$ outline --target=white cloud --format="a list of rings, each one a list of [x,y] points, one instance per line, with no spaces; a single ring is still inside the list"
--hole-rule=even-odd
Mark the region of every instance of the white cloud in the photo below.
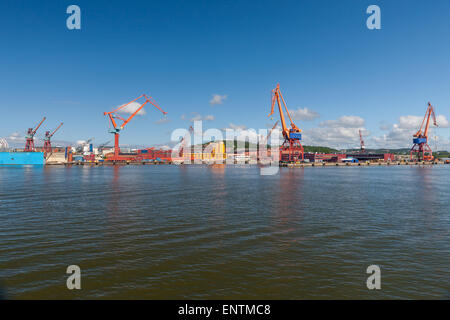
[[[293,120],[300,120],[307,121],[311,121],[320,117],[320,115],[316,112],[307,108],[299,108],[296,110],[289,110],[289,114],[290,113]]]
[[[212,94],[212,98],[209,102],[211,105],[222,104],[224,100],[228,99],[227,98],[227,95]]]
[[[414,129],[418,130],[424,118],[420,116],[408,115],[406,116],[401,116],[400,115],[398,124],[399,128],[404,129]],[[436,120],[438,127],[443,128],[448,128],[450,125],[449,126],[449,121],[447,119],[444,115],[438,115],[437,117],[436,115]],[[432,119],[430,119],[430,127],[434,126]]]
[[[216,118],[212,115],[209,115],[203,116],[199,114],[195,113],[194,112],[194,116],[190,119],[191,122],[198,121],[212,121]]]
[[[131,102],[131,103],[121,109],[116,112],[121,113],[133,114],[140,106],[141,108],[141,104],[137,102]],[[136,114],[139,115],[145,115],[146,113],[145,109],[143,108]]]
[[[328,120],[321,123],[320,124],[321,127],[328,127],[337,128],[341,127],[354,128],[358,128],[363,127],[365,123],[364,119],[358,116],[343,116],[336,120]]]
[[[200,121],[202,120],[202,116],[199,114],[197,114],[189,120],[192,122],[196,121]]]
[[[304,130],[303,135],[303,139],[305,145],[311,145],[326,146],[340,149],[353,148],[358,148],[360,143],[359,138],[359,128],[337,127],[315,127],[317,128],[308,129]],[[367,136],[371,133],[367,130],[362,128],[363,136]]]
[[[388,132],[380,136],[372,138],[373,143],[376,147],[395,148],[407,148],[412,147],[413,134],[415,134],[422,124],[423,118],[422,116],[407,115],[405,116],[400,116],[397,123],[393,124],[391,127],[386,129]],[[447,119],[444,115],[439,115],[436,117],[438,128],[434,127],[433,122],[430,123],[429,142],[430,146],[437,141],[443,145],[438,145],[438,149],[444,149],[448,148],[447,139],[438,135],[439,128],[446,128],[450,127],[449,121]]]
[[[318,127],[303,130],[303,143],[306,145],[313,145],[326,146],[339,149],[359,148],[360,141],[359,140],[359,130],[362,131],[363,136],[369,136],[371,133],[366,129],[364,127],[365,120],[358,116],[343,116],[336,120],[329,120],[321,122]]]
[[[236,125],[232,123],[229,124],[229,129],[238,130],[245,130],[246,128],[246,126],[244,125]]]
[[[406,115],[408,116],[400,116],[398,122],[398,124],[396,124],[399,129],[418,129],[421,124],[423,117],[410,115]]]
[[[449,128],[450,126],[450,124],[446,117],[443,115],[438,115],[436,118],[437,123],[439,128]]]
[[[6,138],[7,141],[12,142],[23,142],[25,141],[25,137],[23,136],[18,132],[15,132]]]
[[[186,119],[186,115],[184,114],[183,115],[182,114],[180,118],[182,119],[180,120],[185,120]]]
[[[171,120],[169,118],[165,117],[160,119],[154,122],[157,124],[162,124],[171,122]]]

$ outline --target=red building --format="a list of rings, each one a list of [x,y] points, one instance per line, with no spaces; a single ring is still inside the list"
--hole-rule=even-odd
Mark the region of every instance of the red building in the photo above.
[[[333,154],[313,153],[304,153],[304,157],[305,161],[307,159],[311,162],[340,162],[347,156],[344,154]]]

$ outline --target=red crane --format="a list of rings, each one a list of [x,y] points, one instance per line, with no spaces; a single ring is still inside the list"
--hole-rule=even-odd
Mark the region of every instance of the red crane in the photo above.
[[[44,117],[37,126],[33,129],[34,128],[29,128],[27,132],[26,139],[26,144],[24,150],[24,152],[34,152],[35,148],[34,143],[34,136],[39,128],[42,124],[45,121],[46,117]]]
[[[363,139],[361,130],[359,129],[360,145],[360,152],[363,153],[365,152],[365,146],[364,141]]]
[[[434,109],[430,102],[428,102],[428,106],[423,120],[419,129],[413,136],[413,146],[410,152],[411,160],[413,160],[413,154],[416,153],[417,161],[433,161],[432,151],[428,143],[428,133],[430,122],[431,115],[433,118],[433,125],[437,126],[436,118],[435,114]]]
[[[300,142],[302,138],[301,131],[294,123],[289,112],[284,99],[281,93],[279,83],[277,86],[272,92],[272,100],[271,111],[269,117],[274,113],[274,108],[275,102],[277,102],[282,126],[282,133],[285,140],[284,141],[280,149],[280,160],[289,162],[296,161],[300,160],[300,156],[302,161],[304,160],[304,150],[302,145]],[[287,114],[291,123],[291,127],[287,128],[282,107],[281,102],[282,101]]]
[[[156,104],[153,98],[143,94],[135,99],[119,107],[112,111],[108,112],[104,112],[104,115],[108,115],[111,125],[112,123],[113,128],[110,128],[109,132],[114,134],[115,139],[114,150],[114,155],[107,160],[116,161],[122,161],[129,160],[129,157],[120,157],[119,138],[119,132],[124,128],[127,123],[131,121],[146,104],[149,103],[153,105],[165,115],[168,113],[164,111]],[[126,119],[120,116],[117,112],[122,109],[134,102],[145,97],[145,101],[131,114],[131,116]],[[122,121],[122,123],[119,127],[115,119],[118,119]]]
[[[64,123],[60,123],[60,125],[51,133],[50,131],[46,131],[45,133],[44,142],[44,148],[43,146],[45,156],[49,153],[51,153],[52,152],[51,139],[54,134],[58,131],[63,124]]]

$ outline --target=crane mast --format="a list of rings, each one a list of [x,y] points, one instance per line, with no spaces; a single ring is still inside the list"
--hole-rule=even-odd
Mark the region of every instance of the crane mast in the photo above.
[[[119,137],[119,133],[139,112],[147,103],[151,104],[159,110],[166,116],[167,112],[163,111],[156,103],[153,98],[143,94],[135,99],[119,107],[112,111],[103,113],[108,116],[111,124],[112,124],[112,128],[108,131],[113,134],[114,134],[114,138],[115,142],[114,147],[114,155],[107,160],[115,161],[123,161],[128,159],[120,156]],[[126,119],[120,116],[117,112],[134,102],[145,97],[145,101]],[[116,119],[122,120],[122,124],[119,126]]]
[[[35,151],[34,140],[34,136],[39,128],[46,119],[46,117],[43,117],[43,118],[35,128],[29,128],[27,132],[26,139],[26,144],[24,150],[24,152],[33,152]]]
[[[434,126],[438,126],[437,123],[435,114],[434,109],[430,102],[428,102],[428,106],[423,120],[417,132],[413,136],[413,147],[411,148],[410,155],[412,161],[415,153],[417,161],[432,161],[433,159],[432,151],[428,143],[428,134],[430,123],[431,116],[433,118],[433,122]]]
[[[280,149],[280,159],[283,161],[293,162],[301,160],[304,161],[304,150],[302,145],[300,142],[302,138],[301,131],[294,123],[288,109],[285,101],[281,92],[279,83],[276,87],[272,92],[272,98],[271,111],[268,116],[270,117],[274,112],[275,101],[277,103],[282,127],[282,132],[284,139],[284,141]],[[282,103],[290,121],[290,128],[287,127],[283,110]]]
[[[364,153],[365,151],[365,146],[364,141],[363,139],[361,130],[359,129],[360,145],[360,149],[361,153]]]

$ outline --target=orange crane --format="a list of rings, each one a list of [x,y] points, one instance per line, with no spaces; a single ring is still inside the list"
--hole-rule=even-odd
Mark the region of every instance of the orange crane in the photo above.
[[[44,142],[44,146],[43,148],[45,156],[50,153],[52,152],[51,139],[54,134],[58,131],[63,124],[62,121],[59,126],[51,133],[48,131],[45,132]]]
[[[365,146],[364,141],[363,139],[361,130],[359,129],[360,145],[360,152],[363,153],[365,152]]]
[[[122,161],[131,160],[131,157],[121,156],[120,157],[119,137],[119,133],[138,113],[148,102],[153,105],[165,115],[168,113],[164,111],[156,104],[153,98],[143,94],[135,99],[119,107],[112,111],[103,113],[108,116],[113,128],[110,128],[109,132],[113,134],[115,139],[114,150],[114,155],[106,160],[115,161]],[[120,116],[117,112],[122,109],[134,102],[135,102],[145,97],[145,101],[126,119]],[[115,119],[118,119],[122,121],[122,123],[119,127]]]
[[[433,118],[433,125],[437,126],[436,118],[435,114],[434,109],[430,102],[428,102],[428,106],[423,120],[419,129],[413,136],[413,146],[410,153],[411,159],[413,161],[413,154],[416,153],[417,157],[416,157],[418,161],[433,161],[432,151],[428,143],[428,134],[431,115]]]
[[[26,139],[26,144],[24,150],[24,152],[34,152],[35,149],[34,144],[34,136],[39,128],[46,119],[46,117],[43,117],[43,118],[37,126],[33,129],[34,128],[29,128],[27,132]]]
[[[277,102],[282,126],[282,133],[285,140],[284,141],[280,149],[280,161],[286,161],[291,162],[300,160],[300,156],[302,161],[304,160],[304,150],[302,145],[300,142],[302,138],[301,131],[294,123],[289,112],[286,104],[281,92],[279,84],[278,83],[276,87],[272,92],[272,98],[271,111],[269,117],[274,113],[274,108],[275,102]],[[289,118],[291,125],[289,129],[286,124],[282,106],[280,101],[282,101],[287,114]]]

